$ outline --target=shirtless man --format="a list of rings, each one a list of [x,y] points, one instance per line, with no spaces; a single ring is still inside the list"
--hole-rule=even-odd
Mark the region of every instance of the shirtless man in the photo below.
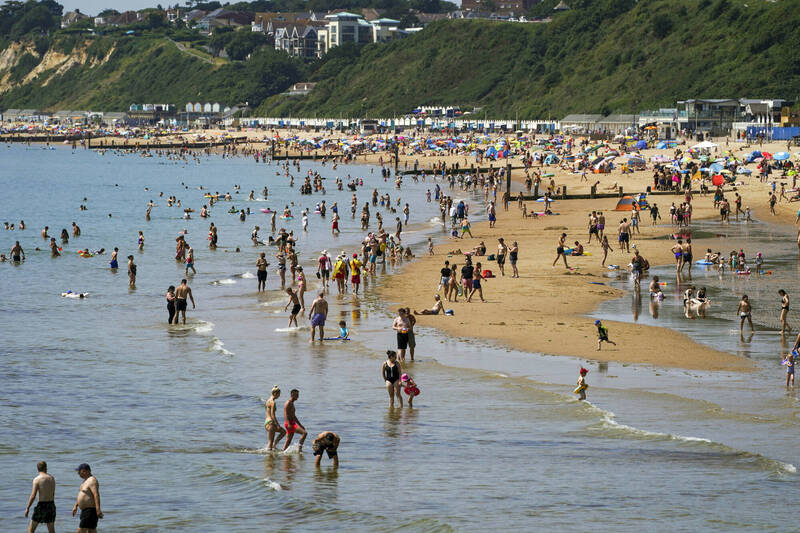
[[[135,288],[135,283],[137,271],[137,266],[134,262],[134,256],[129,254],[127,267],[129,278],[129,288]]]
[[[179,317],[182,313],[182,319],[184,325],[186,322],[187,296],[191,301],[194,310],[196,308],[191,289],[188,287],[186,279],[182,279],[181,283],[177,288],[175,292],[176,302],[176,311],[173,324],[178,324]]]
[[[673,246],[671,250],[674,255],[676,262],[676,273],[680,275],[683,265],[683,251],[684,247],[681,239],[678,239],[677,243]]]
[[[41,460],[37,465],[37,469],[39,473],[34,479],[32,489],[25,511],[24,516],[28,516],[30,508],[38,493],[39,501],[34,509],[33,515],[28,529],[28,533],[32,533],[36,531],[39,523],[45,523],[49,533],[54,533],[55,529],[54,524],[56,516],[56,507],[54,501],[55,485],[55,481],[54,477],[47,473],[47,463]]]
[[[49,227],[50,226],[45,226],[42,231],[41,234],[42,239],[48,239],[49,237],[48,231]]]
[[[295,432],[299,433],[301,436],[299,443],[299,448],[301,449],[307,435],[307,431],[297,418],[294,403],[299,397],[299,391],[293,388],[290,392],[290,399],[285,402],[284,409],[284,415],[285,419],[284,426],[286,428],[287,436],[283,449],[284,452],[290,445]]]
[[[340,438],[335,432],[327,431],[318,435],[312,442],[313,453],[316,457],[315,466],[320,467],[323,452],[327,452],[328,457],[333,460],[333,468],[338,468],[339,463],[337,450],[340,443]]]
[[[313,343],[315,339],[315,332],[318,326],[319,330],[319,338],[322,343],[324,336],[324,326],[328,311],[328,302],[324,299],[324,295],[321,291],[310,307],[309,315],[309,319],[311,322],[311,342]]]
[[[739,314],[740,318],[740,334],[743,330],[743,325],[746,319],[750,325],[752,332],[754,329],[751,316],[752,308],[747,295],[743,295],[741,300],[738,305],[737,310]]]
[[[286,435],[286,431],[279,424],[277,417],[275,400],[277,400],[280,396],[280,390],[277,385],[272,389],[270,398],[265,403],[266,418],[264,426],[268,434],[268,450],[274,450],[279,441]],[[280,435],[275,439],[276,433]]]
[[[292,327],[292,323],[294,322],[295,327],[299,327],[297,321],[297,316],[301,309],[301,303],[298,296],[298,292],[291,288],[286,288],[286,292],[289,296],[289,300],[284,308],[285,312],[289,305],[293,305],[288,324],[288,327]]]
[[[626,253],[630,253],[630,226],[627,220],[628,219],[624,217],[618,228],[618,240],[620,244],[620,251],[624,245],[626,249]]]
[[[25,257],[24,251],[19,242],[20,241],[16,241],[14,246],[11,249],[9,254],[13,262],[17,262],[24,261]]]
[[[256,263],[257,271],[258,287],[257,292],[265,291],[265,288],[267,276],[267,268],[269,264],[265,258],[265,253],[261,252],[259,257]]]
[[[99,482],[92,474],[89,464],[82,463],[76,470],[81,478],[84,480],[79,489],[77,499],[72,511],[72,516],[74,516],[79,508],[81,509],[80,522],[77,533],[95,533],[97,527],[98,519],[103,518],[99,492]]]

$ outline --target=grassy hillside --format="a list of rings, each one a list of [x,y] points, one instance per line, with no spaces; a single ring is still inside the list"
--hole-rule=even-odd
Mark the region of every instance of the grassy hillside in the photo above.
[[[305,98],[270,97],[258,111],[267,115],[389,115],[405,113],[418,105],[444,104],[481,107],[491,117],[543,118],[575,112],[637,112],[642,109],[673,106],[678,99],[694,97],[780,97],[795,99],[800,95],[800,53],[794,43],[800,42],[800,0],[781,0],[775,3],[755,0],[571,0],[572,11],[555,14],[550,24],[521,24],[483,21],[442,21],[405,40],[343,52],[316,66],[311,78],[320,84]]]
[[[176,44],[162,37],[142,35],[88,38],[76,36],[58,36],[49,46],[36,50],[34,43],[10,44],[0,57],[0,109],[31,107],[53,110],[65,109],[126,110],[131,103],[173,103],[181,106],[190,101],[215,101],[231,105],[241,102],[259,103],[269,96],[282,91],[305,76],[305,65],[271,49],[265,49],[254,53],[250,60],[239,62],[211,61],[200,52],[179,50]],[[10,68],[3,69],[3,56],[10,60]]]

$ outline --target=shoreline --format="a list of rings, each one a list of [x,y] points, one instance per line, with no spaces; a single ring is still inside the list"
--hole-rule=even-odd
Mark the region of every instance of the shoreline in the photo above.
[[[558,216],[522,219],[515,200],[511,202],[507,212],[498,204],[496,229],[490,229],[485,221],[471,223],[474,238],[450,239],[434,248],[435,256],[421,256],[411,263],[404,264],[401,271],[383,280],[378,290],[388,309],[397,304],[418,310],[432,307],[440,275],[438,271],[446,259],[463,266],[463,256],[446,253],[455,250],[469,251],[483,239],[489,255],[495,252],[498,237],[504,237],[508,245],[515,240],[520,244],[519,279],[510,279],[511,265],[506,265],[506,276],[483,281],[486,303],[481,303],[476,294],[471,304],[444,302],[445,308],[455,310],[454,316],[417,316],[419,326],[436,328],[449,336],[486,339],[521,351],[602,361],[691,370],[748,372],[756,369],[753,362],[736,355],[712,349],[673,329],[625,322],[605,322],[611,339],[619,343],[618,347],[604,345],[602,351],[596,351],[597,334],[590,314],[602,308],[603,303],[629,293],[604,285],[608,270],[600,266],[602,255],[595,241],[587,245],[586,215],[593,210],[601,210],[607,215],[606,232],[614,252],[609,253],[607,264],[627,265],[630,255],[618,253],[617,224],[631,212],[615,212],[616,199],[574,199],[555,202],[552,209]],[[648,211],[642,211],[641,234],[630,239],[654,267],[675,264],[670,249],[674,242],[664,238],[677,230],[669,220],[668,208],[671,201],[683,202],[682,195],[652,197],[666,218],[653,227]],[[767,206],[769,183],[760,183],[756,177],[725,192],[730,201],[734,190],[743,197],[743,205],[753,206],[755,222],[775,226],[793,226],[796,206],[783,202],[776,205],[776,216],[770,215]],[[561,261],[552,269],[557,238],[562,231],[568,233],[567,242],[580,241],[591,256],[567,258],[574,271],[565,270]],[[724,240],[724,225],[720,225],[721,234],[708,238],[693,238],[694,259],[702,258],[707,248],[728,250],[737,243]],[[713,207],[713,194],[703,196],[693,192],[693,220],[712,220],[720,215]],[[644,189],[647,183],[640,179],[648,171],[625,176],[618,174],[594,175],[593,179],[614,180],[631,192]],[[472,258],[499,276],[497,263],[484,257]],[[515,171],[512,175],[512,199],[525,177]],[[445,195],[460,196],[463,191],[451,191],[439,180]],[[643,279],[643,300],[648,300],[647,287],[651,277]],[[483,211],[483,203],[471,202],[472,211]],[[671,291],[676,282],[674,276],[666,280]],[[752,247],[753,241],[742,241],[741,246]],[[712,307],[710,313],[729,312]],[[407,280],[422,280],[422,287]],[[795,242],[787,241],[787,246],[794,248]],[[680,283],[691,283],[685,276]]]

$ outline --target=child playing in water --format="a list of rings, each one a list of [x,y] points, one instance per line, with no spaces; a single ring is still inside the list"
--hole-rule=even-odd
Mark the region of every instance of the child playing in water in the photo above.
[[[343,320],[339,322],[340,332],[338,339],[348,339],[349,337],[349,333],[346,324],[347,323]]]
[[[401,377],[401,383],[403,387],[404,392],[408,395],[408,403],[409,407],[413,407],[413,398],[421,393],[419,389],[414,381],[408,374],[404,373]]]
[[[763,260],[762,253],[758,252],[756,255],[755,263],[756,267],[756,271],[760,273],[761,268],[763,264]]]
[[[794,386],[794,373],[795,375],[794,366],[794,354],[797,353],[793,351],[788,353],[781,363],[787,367],[786,387],[792,386]]]
[[[577,386],[574,392],[579,395],[579,400],[583,401],[586,400],[586,395],[585,391],[588,387],[585,377],[588,372],[588,370],[582,367],[581,367],[579,371],[579,377],[577,381]]]
[[[598,346],[597,350],[600,351],[601,349],[601,343],[605,341],[615,346],[617,346],[615,342],[609,340],[608,335],[608,329],[602,325],[600,320],[596,320],[595,324],[598,330]]]

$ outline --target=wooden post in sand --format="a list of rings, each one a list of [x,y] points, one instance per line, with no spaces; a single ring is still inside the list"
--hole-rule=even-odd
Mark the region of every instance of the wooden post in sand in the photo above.
[[[395,171],[395,175],[399,174],[398,173],[399,167],[399,146],[396,142],[394,146]]]
[[[509,162],[506,167],[506,188],[507,198],[510,198],[511,180],[511,165]]]

